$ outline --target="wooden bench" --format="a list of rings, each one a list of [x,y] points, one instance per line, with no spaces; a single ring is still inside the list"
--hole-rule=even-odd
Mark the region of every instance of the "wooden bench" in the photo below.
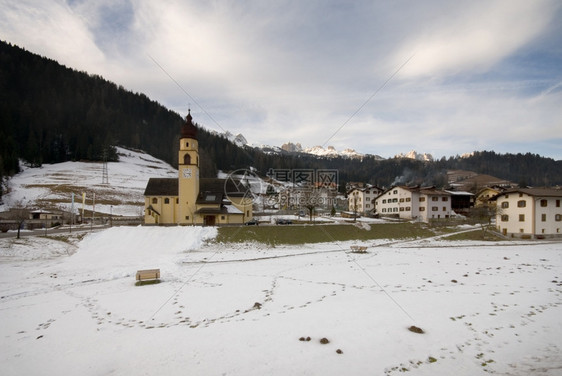
[[[365,246],[352,245],[351,247],[350,245],[351,252],[356,253],[366,253],[367,248],[369,247]]]
[[[137,281],[150,280],[155,280],[160,278],[160,269],[148,269],[146,270],[138,270],[136,274],[136,279]]]

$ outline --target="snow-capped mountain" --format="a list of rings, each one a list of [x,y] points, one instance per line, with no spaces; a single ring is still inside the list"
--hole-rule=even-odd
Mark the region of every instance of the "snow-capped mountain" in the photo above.
[[[228,131],[227,130],[224,134],[224,138],[225,137],[233,143],[240,147],[242,147],[248,144],[248,142],[246,138],[241,134],[239,134],[235,135]]]
[[[434,160],[432,155],[427,153],[419,153],[414,150],[413,150],[405,154],[403,153],[402,153],[395,155],[395,158],[405,158],[417,160],[422,161],[432,161]]]

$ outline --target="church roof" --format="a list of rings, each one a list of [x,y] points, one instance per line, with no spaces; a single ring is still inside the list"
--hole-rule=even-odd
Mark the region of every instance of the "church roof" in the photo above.
[[[200,179],[199,195],[197,199],[197,204],[212,203],[221,204],[226,197],[224,196],[235,197],[243,197],[245,193],[238,190],[244,187],[240,187],[231,179],[205,178]],[[178,178],[150,178],[145,189],[144,196],[178,196]]]
[[[145,189],[144,196],[178,196],[178,178],[150,178]]]
[[[182,125],[181,132],[181,138],[188,138],[197,139],[197,127],[193,124],[192,117],[189,109],[186,118],[186,122]]]

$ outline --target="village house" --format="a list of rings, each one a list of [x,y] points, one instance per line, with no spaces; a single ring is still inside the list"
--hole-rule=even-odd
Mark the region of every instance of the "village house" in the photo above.
[[[562,209],[561,205],[562,197],[562,190],[549,188],[519,188],[505,191],[496,196],[496,228],[504,235],[513,237],[530,238],[541,238],[547,236],[560,236],[562,225]]]
[[[486,206],[491,207],[495,207],[496,204],[495,197],[509,188],[507,188],[500,186],[491,186],[489,187],[484,187],[476,193],[475,206],[478,207]]]
[[[253,201],[246,193],[243,184],[232,179],[205,179],[199,177],[199,158],[197,134],[197,129],[192,121],[192,117],[189,112],[181,129],[179,147],[178,178],[150,178],[144,193],[145,199],[144,220],[146,224],[170,225],[174,224],[185,225],[216,225],[241,224],[253,217]]]
[[[433,220],[449,218],[452,214],[451,203],[451,194],[445,191],[436,189],[435,187],[418,187],[396,186],[385,191],[375,199],[375,208],[378,215],[410,220],[420,220],[426,222]]]
[[[383,191],[381,188],[367,184],[368,185],[354,186],[348,193],[348,211],[359,214],[366,215],[374,211],[375,207],[374,203],[374,199]]]

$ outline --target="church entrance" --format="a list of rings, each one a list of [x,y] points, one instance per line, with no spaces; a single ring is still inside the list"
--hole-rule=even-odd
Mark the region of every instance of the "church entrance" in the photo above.
[[[213,226],[215,225],[216,217],[212,215],[207,215],[205,216],[204,217],[204,226]]]

